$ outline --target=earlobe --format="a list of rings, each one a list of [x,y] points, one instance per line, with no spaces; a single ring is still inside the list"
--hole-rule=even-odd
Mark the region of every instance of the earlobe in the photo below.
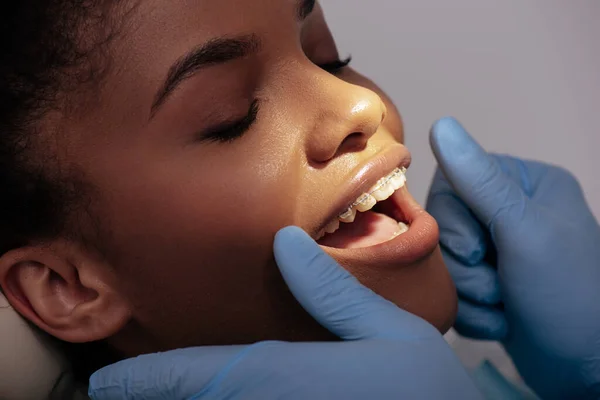
[[[11,250],[0,257],[0,284],[12,306],[26,318],[49,334],[67,342],[80,343],[105,339],[115,334],[125,326],[131,317],[131,308],[125,298],[121,296],[115,284],[116,280],[111,268],[93,255],[74,244],[57,241],[49,244],[37,245]]]

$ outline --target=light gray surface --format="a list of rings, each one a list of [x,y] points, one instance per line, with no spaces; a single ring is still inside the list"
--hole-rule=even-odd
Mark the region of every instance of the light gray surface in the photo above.
[[[555,163],[567,167],[579,177],[595,215],[600,215],[600,179],[596,176],[594,159],[600,148],[600,133],[597,127],[600,109],[600,0],[452,0],[321,0],[342,55],[352,53],[354,67],[377,82],[394,100],[405,120],[406,142],[413,155],[413,165],[408,173],[411,191],[419,201],[424,201],[435,165],[429,150],[427,135],[431,124],[439,117],[451,115],[460,119],[471,133],[489,150]],[[506,376],[515,377],[514,370],[498,345],[460,340],[451,333],[448,338],[465,364],[473,367],[484,357],[489,358]]]

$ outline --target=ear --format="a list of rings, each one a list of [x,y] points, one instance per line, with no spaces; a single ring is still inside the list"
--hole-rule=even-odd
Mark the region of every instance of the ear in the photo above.
[[[131,318],[131,307],[124,297],[120,295],[112,268],[95,255],[76,244],[57,241],[47,244],[30,246],[9,251],[0,257],[0,283],[11,305],[26,318],[43,330],[61,340],[74,343],[80,343],[100,340],[110,337],[122,329]]]

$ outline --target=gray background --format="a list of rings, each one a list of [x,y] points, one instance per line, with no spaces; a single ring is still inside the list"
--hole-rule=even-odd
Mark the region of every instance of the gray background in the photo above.
[[[580,179],[596,215],[600,215],[600,180],[596,176],[594,159],[600,148],[599,124],[600,94],[600,0],[321,0],[342,55],[352,53],[354,67],[378,83],[394,100],[405,120],[406,142],[414,157],[409,177],[411,192],[423,202],[436,164],[429,150],[427,136],[430,126],[437,118],[448,115],[456,116],[488,150],[559,164],[573,171]]]
[[[428,144],[428,130],[437,118],[448,115],[456,116],[488,150],[564,165],[579,177],[595,215],[600,215],[600,179],[596,176],[594,159],[600,148],[600,136],[597,127],[600,123],[600,0],[321,0],[342,55],[352,53],[354,67],[376,81],[394,100],[405,120],[406,142],[413,155],[413,164],[409,172],[410,189],[418,200],[424,201],[435,166]],[[452,331],[447,337],[467,366],[473,367],[484,357],[490,359],[506,376],[517,377],[510,363],[498,345],[458,339]]]

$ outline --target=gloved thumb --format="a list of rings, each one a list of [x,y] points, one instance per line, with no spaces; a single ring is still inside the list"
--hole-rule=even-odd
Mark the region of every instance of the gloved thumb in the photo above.
[[[522,219],[528,199],[519,185],[505,174],[496,160],[483,149],[465,130],[455,118],[442,118],[433,125],[430,134],[430,144],[435,157],[443,173],[460,198],[465,202],[483,224],[494,233],[494,224],[498,221],[509,225]]]
[[[441,335],[435,328],[420,318],[401,309],[364,286],[320,248],[317,243],[301,229],[296,227],[287,227],[278,232],[275,238],[274,249],[275,258],[283,277],[294,296],[307,312],[323,326],[342,339],[351,340],[383,338],[392,339],[422,338]]]

